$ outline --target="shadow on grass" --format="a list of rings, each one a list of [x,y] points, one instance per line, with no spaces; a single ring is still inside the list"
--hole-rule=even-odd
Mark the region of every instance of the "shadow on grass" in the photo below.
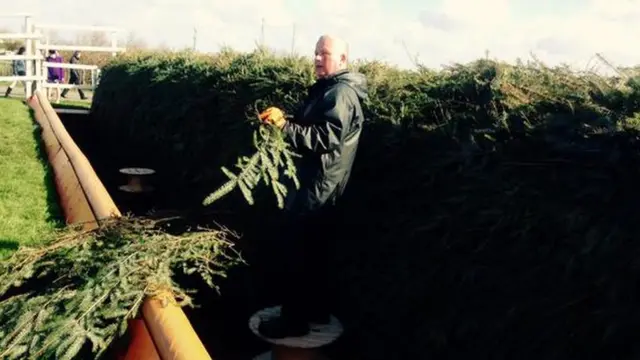
[[[5,258],[9,256],[18,249],[20,245],[18,241],[6,239],[0,239],[0,261]]]
[[[6,250],[17,250],[19,246],[19,244],[17,241],[4,239],[0,239],[0,253]]]
[[[35,119],[35,111],[29,106],[29,112],[34,125],[32,133],[35,141],[36,151],[38,159],[43,165],[45,172],[43,180],[47,194],[47,199],[46,197],[48,211],[47,222],[53,224],[55,228],[59,229],[64,227],[64,219],[62,211],[59,204],[59,196],[56,189],[54,172],[50,163],[49,162],[46,150],[42,138],[42,129],[38,122]]]

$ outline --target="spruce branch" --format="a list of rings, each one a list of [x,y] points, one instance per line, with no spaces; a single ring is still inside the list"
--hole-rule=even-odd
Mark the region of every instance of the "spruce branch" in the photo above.
[[[193,305],[189,289],[184,289],[172,279],[174,269],[180,268],[187,274],[198,274],[209,286],[218,290],[213,280],[217,276],[225,276],[226,269],[242,261],[231,249],[232,245],[226,240],[227,231],[209,230],[175,236],[161,231],[149,220],[123,218],[114,220],[97,230],[89,232],[73,232],[62,236],[48,244],[37,248],[22,248],[0,264],[0,358],[17,359],[72,359],[82,355],[81,351],[89,343],[93,358],[100,357],[115,338],[124,334],[128,319],[136,315],[144,298],[169,292],[176,299],[175,304],[179,306]]]
[[[281,182],[281,175],[291,180],[296,188],[300,187],[293,158],[300,156],[292,150],[286,141],[283,132],[275,126],[268,124],[260,124],[253,133],[253,147],[255,151],[250,157],[244,156],[239,157],[235,166],[240,171],[236,174],[222,165],[221,170],[229,180],[205,198],[203,204],[207,206],[222,198],[237,188],[241,191],[242,195],[250,205],[254,204],[253,192],[260,183],[271,187],[276,198],[278,207],[282,209],[288,190],[287,186]]]

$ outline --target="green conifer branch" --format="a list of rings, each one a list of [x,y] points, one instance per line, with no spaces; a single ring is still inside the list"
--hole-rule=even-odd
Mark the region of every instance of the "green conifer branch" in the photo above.
[[[203,202],[205,206],[209,205],[222,198],[237,188],[241,191],[242,195],[250,205],[254,204],[253,190],[262,182],[272,188],[279,208],[284,208],[284,200],[288,189],[281,181],[281,175],[293,181],[297,190],[300,186],[295,166],[294,157],[300,156],[292,151],[285,139],[282,131],[273,125],[261,125],[253,132],[253,145],[255,152],[249,157],[243,156],[238,159],[236,166],[239,170],[236,175],[225,167],[221,167],[222,171],[230,179],[220,187],[206,197]]]
[[[188,273],[198,274],[211,287],[217,289],[213,281],[214,276],[223,276],[227,268],[242,261],[231,249],[231,243],[226,240],[227,232],[215,230],[190,233],[178,236],[168,234],[158,229],[151,220],[117,219],[92,232],[74,232],[67,234],[44,246],[33,248],[22,248],[0,264],[0,314],[0,359],[72,359],[85,354],[79,354],[88,342],[91,346],[91,358],[97,358],[105,352],[112,341],[126,331],[127,319],[137,315],[143,299],[167,290],[173,294],[179,306],[191,305],[190,290],[181,288],[172,278],[172,271],[177,267]],[[10,296],[7,291],[36,281],[32,288]]]

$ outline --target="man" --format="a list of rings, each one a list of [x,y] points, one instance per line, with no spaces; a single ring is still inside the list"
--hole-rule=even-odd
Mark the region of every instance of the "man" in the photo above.
[[[78,85],[82,85],[82,77],[78,69],[73,68],[69,70],[70,73],[69,84]],[[70,60],[70,64],[78,64],[80,60],[80,51],[75,51],[72,56]],[[77,88],[79,94],[81,99],[84,100],[87,98],[81,88]],[[61,97],[65,99],[70,89],[66,88],[61,92]]]
[[[315,51],[315,71],[317,82],[309,89],[307,98],[291,121],[287,121],[282,111],[274,107],[269,108],[260,115],[262,121],[275,125],[283,130],[295,151],[302,155],[297,166],[300,189],[290,188],[286,201],[285,212],[286,224],[283,228],[286,233],[284,237],[285,257],[288,267],[285,281],[284,298],[281,317],[262,322],[259,331],[268,338],[300,337],[310,333],[310,323],[329,323],[330,315],[325,297],[328,290],[326,278],[328,269],[329,243],[341,232],[337,227],[336,203],[345,189],[350,176],[364,120],[361,101],[367,98],[366,78],[361,74],[348,71],[348,45],[341,39],[327,35],[319,37]]]

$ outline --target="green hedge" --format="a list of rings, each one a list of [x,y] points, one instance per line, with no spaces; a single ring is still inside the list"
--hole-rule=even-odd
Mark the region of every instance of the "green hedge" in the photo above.
[[[224,178],[219,170],[222,164],[232,165],[243,150],[250,149],[254,123],[246,120],[246,114],[251,111],[256,100],[265,99],[259,106],[263,108],[270,103],[282,104],[289,108],[304,95],[304,86],[310,83],[312,72],[299,61],[292,60],[287,63],[276,61],[267,62],[262,68],[252,69],[264,59],[259,54],[236,60],[233,54],[224,54],[218,58],[210,59],[179,55],[126,57],[105,67],[99,88],[96,92],[92,107],[93,118],[102,133],[138,148],[137,154],[158,169],[160,173],[171,173],[177,187],[205,186],[206,191],[212,191]],[[270,87],[272,79],[277,79],[279,91],[275,91]],[[161,163],[150,161],[150,157],[160,159]]]
[[[257,104],[258,110],[274,104],[291,112],[304,95],[305,89],[312,81],[312,66],[306,58],[279,58],[261,51],[249,54],[238,54],[228,51],[213,57],[198,56],[190,54],[155,54],[141,53],[125,56],[105,67],[100,86],[95,95],[92,111],[101,132],[143,150],[139,155],[147,160],[149,154],[163,160],[159,167],[172,169],[174,180],[181,184],[214,186],[215,182],[221,180],[219,166],[232,163],[236,157],[246,151],[254,124],[246,119]],[[367,105],[367,116],[375,125],[396,127],[385,136],[384,146],[403,140],[407,130],[434,130],[446,140],[455,140],[458,144],[492,145],[494,139],[506,140],[518,136],[523,132],[552,126],[557,134],[568,130],[591,131],[593,127],[610,127],[640,109],[637,89],[615,90],[602,79],[587,76],[577,77],[562,69],[549,69],[538,66],[509,66],[481,60],[465,66],[459,65],[440,72],[425,70],[414,72],[397,70],[376,62],[355,65],[370,79],[371,98]]]
[[[337,311],[351,330],[353,344],[359,344],[355,358],[516,358],[520,359],[621,358],[632,355],[636,324],[640,318],[637,303],[638,205],[638,113],[640,109],[640,88],[635,80],[625,81],[573,74],[564,68],[548,68],[538,63],[512,65],[480,60],[438,71],[426,69],[405,72],[377,62],[353,64],[370,79],[370,98],[366,106],[367,124],[343,207],[350,226],[338,235],[340,244],[333,260]],[[281,58],[262,51],[242,55],[228,51],[209,57],[186,54],[130,54],[106,66],[92,104],[93,120],[105,139],[122,141],[110,151],[113,157],[138,157],[134,160],[157,167],[170,176],[173,183],[190,190],[195,204],[226,180],[219,167],[233,165],[238,156],[250,154],[254,107],[279,106],[292,111],[312,81],[312,64],[304,58]],[[246,237],[264,240],[265,231],[245,224]],[[239,196],[224,205],[237,210],[248,206]],[[273,206],[273,199],[266,199],[255,206]]]

